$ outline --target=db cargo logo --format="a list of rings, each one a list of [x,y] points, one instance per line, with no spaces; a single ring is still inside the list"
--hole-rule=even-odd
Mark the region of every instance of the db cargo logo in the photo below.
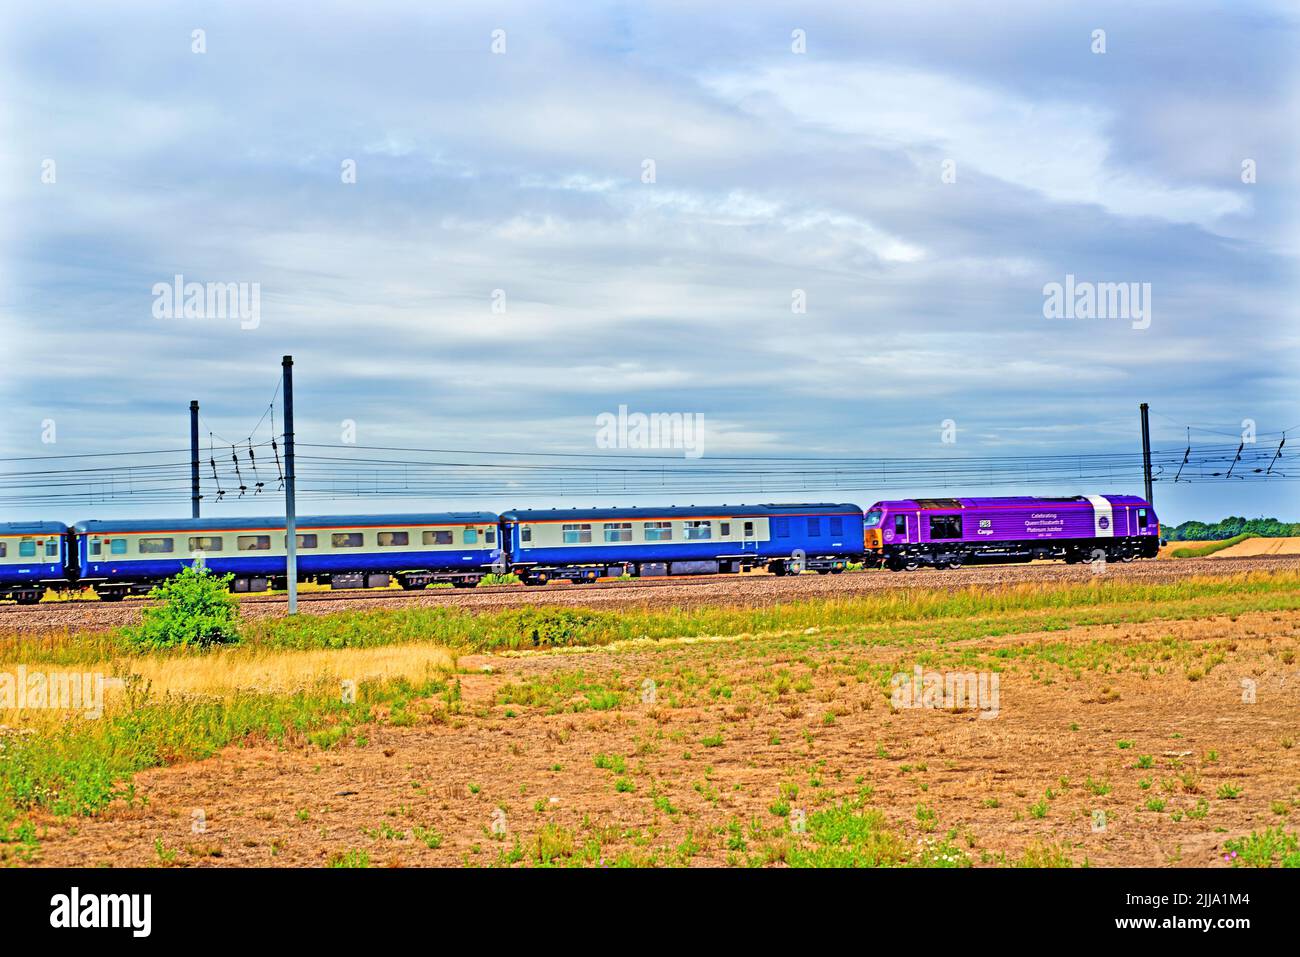
[[[1110,522],[1109,517],[1103,516],[1098,519],[1098,526],[1102,529],[1106,529],[1110,527]]]

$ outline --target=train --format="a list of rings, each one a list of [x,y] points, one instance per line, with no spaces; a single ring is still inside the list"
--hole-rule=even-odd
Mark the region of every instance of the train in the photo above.
[[[852,503],[813,503],[452,512],[304,517],[296,519],[297,578],[338,588],[400,587],[413,590],[439,584],[471,588],[490,574],[512,574],[532,587],[559,580],[580,584],[609,579],[766,571],[777,575],[840,574],[853,564],[896,571],[955,568],[967,563],[1132,561],[1157,555],[1161,526],[1150,502],[1130,495],[1080,495],[1064,497],[917,498],[877,502],[866,510]],[[288,540],[284,518],[267,518],[86,520],[69,526],[58,522],[0,523],[0,599],[34,604],[49,591],[91,589],[106,602],[148,593],[156,584],[197,562],[216,574],[229,574],[234,592],[256,592],[286,587]]]

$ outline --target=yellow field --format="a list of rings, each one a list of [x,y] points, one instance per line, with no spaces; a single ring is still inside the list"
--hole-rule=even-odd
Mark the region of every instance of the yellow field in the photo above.
[[[1249,557],[1265,555],[1300,555],[1300,537],[1270,538],[1256,537],[1244,541],[1215,553],[1211,557],[1218,558]]]

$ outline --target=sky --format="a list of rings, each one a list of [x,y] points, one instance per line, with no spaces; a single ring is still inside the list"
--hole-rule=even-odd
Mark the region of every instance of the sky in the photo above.
[[[6,352],[0,458],[182,448],[188,441],[188,401],[201,401],[204,441],[266,439],[282,354],[294,355],[297,440],[325,445],[596,453],[602,413],[684,413],[703,422],[702,461],[725,456],[963,457],[1128,452],[1139,448],[1138,403],[1151,403],[1153,445],[1235,445],[1247,419],[1263,445],[1300,426],[1300,326],[1297,322],[1297,7],[1278,3],[473,3],[54,3],[0,12],[0,333]],[[1238,514],[1300,519],[1294,481],[1159,484],[1156,507],[1166,522]],[[1133,314],[1048,319],[1046,286],[1125,283]],[[179,274],[187,284],[245,284],[247,316],[189,315],[163,293]],[[0,506],[2,520],[188,514],[185,492],[173,507],[118,500],[35,509]],[[458,502],[343,498],[312,504],[318,513],[454,507]],[[595,505],[521,487],[518,497],[469,507]],[[1141,493],[1140,477],[1102,488],[1064,483],[1041,494]],[[268,513],[266,500],[220,503],[225,514]],[[896,490],[854,492],[853,502],[902,497]],[[1017,490],[916,487],[914,494]]]

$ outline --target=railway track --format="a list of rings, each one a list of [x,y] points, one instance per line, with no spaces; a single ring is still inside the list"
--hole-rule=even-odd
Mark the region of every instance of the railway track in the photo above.
[[[876,571],[824,576],[809,574],[795,578],[753,573],[623,581],[602,581],[585,585],[493,586],[470,589],[384,590],[344,590],[300,594],[300,613],[314,615],[356,610],[443,606],[474,611],[543,606],[608,609],[694,607],[717,605],[757,607],[799,600],[846,599],[873,592],[915,588],[997,587],[1012,584],[1087,582],[1095,577],[1089,567],[1046,564],[968,566],[954,570],[926,570],[907,573]],[[144,598],[119,602],[65,601],[26,606],[0,606],[0,636],[35,636],[100,631],[133,624],[152,602]],[[1195,575],[1226,575],[1254,571],[1296,570],[1300,562],[1295,556],[1260,556],[1228,559],[1173,559],[1110,565],[1104,574],[1120,579],[1167,583]],[[244,596],[240,600],[244,616],[251,619],[283,616],[288,608],[285,594]]]

